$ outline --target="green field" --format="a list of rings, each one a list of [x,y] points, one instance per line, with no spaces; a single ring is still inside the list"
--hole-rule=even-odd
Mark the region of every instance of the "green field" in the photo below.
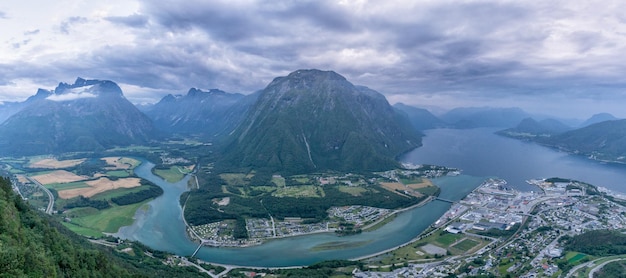
[[[46,184],[45,187],[49,189],[54,189],[58,191],[79,188],[85,188],[90,186],[83,181],[77,181],[79,182],[63,183],[58,183]]]
[[[71,218],[71,225],[66,225],[78,233],[89,236],[93,236],[99,232],[101,237],[103,232],[110,233],[114,233],[118,231],[120,227],[129,225],[133,223],[133,217],[138,209],[150,201],[148,200],[140,203],[123,206],[115,206],[101,211],[91,208],[81,208],[69,210],[66,214]]]
[[[249,188],[252,189],[250,190],[266,192],[267,193],[272,192],[277,190],[277,187],[267,186],[253,186]]]
[[[80,226],[74,223],[70,222],[62,222],[63,225],[67,228],[75,233],[88,237],[99,238],[103,236],[103,233],[96,230]]]
[[[447,247],[464,237],[462,234],[457,234],[447,233],[446,231],[446,233],[436,238],[435,242],[439,243],[443,246],[441,247]]]
[[[414,184],[418,184],[423,182],[422,178],[416,177],[418,178],[401,178],[400,181],[405,185]]]
[[[184,178],[184,174],[180,172],[180,171],[178,166],[172,166],[168,169],[156,169],[156,168],[153,170],[155,174],[156,175],[163,178],[164,179],[168,182],[173,183],[177,182]]]
[[[272,177],[271,181],[279,187],[283,187],[287,186],[285,184],[285,179],[282,177]]]
[[[569,264],[574,264],[586,257],[587,255],[582,253],[574,252],[567,252],[565,258]]]
[[[322,188],[320,187],[309,185],[303,186],[294,186],[278,188],[276,191],[272,193],[272,196],[279,197],[321,197],[325,196]]]
[[[125,170],[112,170],[114,171],[110,171],[106,172],[106,175],[111,177],[115,177],[122,178],[129,177],[130,175],[129,171]]]
[[[422,250],[421,247],[427,244],[433,244],[443,248],[449,250],[452,255],[459,255],[479,246],[483,246],[488,242],[468,237],[462,234],[451,234],[440,229],[429,236],[409,245],[400,248],[380,257],[380,259],[372,262],[373,265],[386,265],[398,263],[403,263],[412,260],[416,260],[432,258],[433,257]]]
[[[463,239],[463,240],[452,246],[451,247],[459,250],[463,252],[466,252],[470,250],[476,246],[480,244],[480,242],[467,238]]]
[[[363,188],[364,187],[352,186],[338,186],[339,191],[350,194],[350,195],[355,196],[361,196],[361,194],[367,192],[367,189]]]

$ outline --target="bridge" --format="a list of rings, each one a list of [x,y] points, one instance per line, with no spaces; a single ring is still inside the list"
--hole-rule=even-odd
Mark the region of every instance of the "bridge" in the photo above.
[[[453,204],[457,203],[455,202],[457,201],[453,201],[451,200],[438,197],[436,197],[435,200],[437,200]]]

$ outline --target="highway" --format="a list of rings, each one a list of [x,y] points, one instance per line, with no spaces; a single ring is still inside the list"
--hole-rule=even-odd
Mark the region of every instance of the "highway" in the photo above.
[[[49,202],[47,207],[45,211],[45,213],[50,214],[52,214],[55,199],[51,192],[40,183],[36,180],[31,178],[32,177],[27,177],[27,179],[38,186],[47,194],[49,198]]]

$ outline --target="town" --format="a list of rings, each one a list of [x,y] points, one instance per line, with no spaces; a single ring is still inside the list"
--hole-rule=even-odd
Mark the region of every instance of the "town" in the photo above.
[[[620,196],[603,188],[599,189],[590,185],[562,179],[539,179],[526,181],[530,184],[535,185],[541,190],[528,192],[520,192],[508,187],[506,181],[499,179],[488,179],[460,202],[456,203],[436,222],[413,243],[391,252],[391,257],[401,253],[404,248],[409,250],[422,258],[402,263],[390,263],[389,255],[383,255],[384,260],[368,259],[370,270],[363,271],[355,270],[353,274],[357,277],[446,277],[453,273],[458,277],[475,276],[479,275],[503,277],[508,275],[516,277],[563,277],[594,270],[591,263],[569,269],[566,273],[561,269],[567,262],[574,263],[584,258],[586,254],[578,253],[566,255],[558,240],[563,237],[579,235],[587,231],[607,229],[623,229],[626,225],[626,208],[610,199]],[[466,248],[458,248],[465,242],[474,242]],[[377,266],[375,262],[388,264]]]

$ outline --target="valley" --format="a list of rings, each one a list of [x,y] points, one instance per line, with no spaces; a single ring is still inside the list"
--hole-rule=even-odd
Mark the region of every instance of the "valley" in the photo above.
[[[102,156],[81,154],[69,153],[58,157],[44,156],[1,159],[5,172],[14,174],[14,183],[24,197],[37,206],[54,208],[48,213],[58,216],[65,226],[78,233],[90,237],[98,238],[117,232],[120,227],[131,224],[137,210],[143,210],[150,200],[162,194],[162,190],[150,182],[137,176],[134,171],[142,162],[134,157],[148,156],[157,157],[162,162],[152,169],[152,173],[170,183],[176,183],[191,174],[194,178],[188,179],[187,190],[180,199],[184,215],[189,225],[187,232],[189,236],[212,246],[242,247],[260,244],[267,240],[323,232],[336,233],[342,235],[358,233],[394,214],[399,210],[428,201],[429,196],[436,196],[440,190],[427,179],[458,173],[455,169],[431,166],[413,167],[409,169],[364,174],[344,173],[321,173],[290,176],[268,175],[254,171],[247,173],[223,173],[216,176],[206,175],[210,166],[198,167],[187,158],[170,156],[171,152],[182,154],[193,142],[179,145],[165,144],[166,150],[153,147],[146,153],[144,148],[131,149],[125,156]],[[44,186],[54,197],[50,205],[36,186]],[[205,180],[212,177],[217,184],[199,184],[198,180]],[[109,151],[119,153],[119,148]],[[205,171],[199,174],[198,169]]]
[[[491,129],[521,121],[517,128],[506,131],[503,135],[535,134],[537,138],[578,138],[586,133],[584,128],[566,133],[545,133],[565,129],[554,121],[533,121],[519,108],[458,108],[438,118],[428,111],[398,104],[392,107],[381,94],[366,87],[354,85],[333,71],[299,70],[273,80],[265,89],[246,97],[213,89],[206,91],[193,88],[185,95],[169,95],[153,106],[142,106],[142,112],[125,100],[120,88],[111,81],[77,79],[73,84],[60,83],[53,91],[41,90],[1,125],[0,150],[6,150],[0,159],[3,175],[12,177],[15,191],[30,204],[55,218],[65,228],[124,253],[127,245],[109,241],[137,241],[152,248],[176,254],[162,256],[163,263],[190,266],[204,272],[203,261],[225,266],[222,275],[240,275],[246,271],[232,268],[246,266],[251,269],[311,265],[324,260],[324,270],[334,265],[357,276],[429,275],[450,273],[480,275],[563,273],[577,264],[542,255],[517,257],[497,261],[488,259],[502,256],[501,250],[529,248],[532,254],[544,254],[555,249],[557,239],[584,235],[588,231],[623,228],[623,219],[604,219],[600,214],[578,221],[578,210],[610,207],[622,215],[620,196],[604,190],[605,181],[614,186],[617,178],[602,171],[613,167],[552,163],[563,158],[540,147],[494,135]],[[572,180],[562,188],[545,186],[553,181],[543,179],[529,184],[519,182],[540,175],[571,177],[591,177],[598,187]],[[621,121],[590,123],[589,130],[621,126]],[[619,150],[619,140],[607,143],[610,151]],[[576,206],[576,210],[555,211],[562,206]],[[561,224],[576,224],[573,234]],[[33,130],[29,140],[17,140]],[[566,256],[583,257],[591,254],[578,253]],[[434,147],[429,136],[438,135]],[[534,208],[545,207],[546,214]],[[524,240],[510,237],[524,235]]]

